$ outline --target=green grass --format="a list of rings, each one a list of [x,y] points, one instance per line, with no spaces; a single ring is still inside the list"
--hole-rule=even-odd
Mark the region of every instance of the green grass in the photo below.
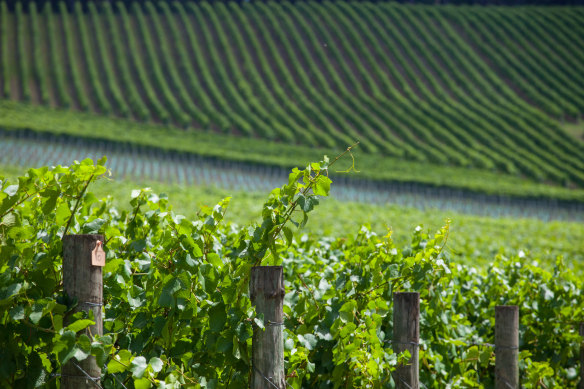
[[[0,101],[0,128],[15,131],[30,129],[42,133],[62,134],[90,139],[103,139],[128,144],[135,144],[167,150],[196,153],[205,156],[231,160],[283,166],[287,168],[305,164],[320,159],[325,154],[333,158],[345,149],[321,149],[272,143],[261,139],[239,138],[206,132],[188,132],[169,126],[136,123],[128,120],[66,110],[59,110],[7,101]],[[537,197],[584,201],[584,189],[572,189],[541,183],[511,175],[478,169],[473,169],[408,161],[364,153],[358,146],[355,150],[356,166],[360,177],[378,180],[393,180],[407,182],[418,182],[432,185],[466,189],[471,191],[520,197]],[[340,161],[338,169],[343,170],[351,166],[349,161]]]
[[[407,244],[413,230],[418,226],[433,232],[445,224],[448,218],[451,222],[451,232],[447,247],[451,258],[457,262],[487,265],[499,254],[511,256],[523,251],[526,261],[540,260],[542,266],[548,266],[560,255],[576,269],[584,269],[584,224],[572,222],[544,222],[533,219],[487,218],[437,210],[420,210],[388,205],[382,206],[338,201],[333,198],[324,199],[312,214],[305,229],[297,232],[298,239],[303,233],[325,236],[344,237],[356,234],[363,225],[370,225],[374,232],[385,235],[390,227],[395,241],[402,245]],[[263,202],[267,197],[267,193],[232,191],[211,187],[189,186],[151,182],[120,181],[113,179],[101,179],[90,186],[89,190],[99,197],[112,196],[114,205],[120,210],[129,209],[130,194],[133,189],[149,187],[157,194],[166,193],[175,212],[193,219],[202,205],[213,206],[223,198],[231,196],[232,200],[225,220],[240,225],[245,225],[259,218]],[[0,166],[0,175],[15,177],[24,173],[21,167]]]
[[[520,178],[528,177],[535,182],[584,187],[584,144],[571,130],[563,131],[560,120],[584,115],[584,60],[578,49],[582,44],[582,12],[570,7],[543,12],[544,8],[468,7],[438,7],[403,5],[385,2],[261,2],[224,4],[216,2],[171,2],[93,3],[84,10],[78,5],[73,13],[61,4],[59,14],[45,4],[30,17],[26,6],[9,7],[1,0],[0,15],[7,23],[0,33],[3,50],[1,66],[12,71],[0,76],[6,98],[18,103],[2,103],[0,128],[23,128],[148,145],[232,159],[289,165],[312,160],[315,146],[334,154],[359,138],[362,169],[375,178],[423,182],[494,193],[565,198],[582,196],[558,189],[545,189]],[[32,109],[21,102],[65,108],[71,111]],[[89,115],[77,116],[76,109],[108,117],[100,121]],[[563,20],[575,27],[565,30]],[[34,67],[25,60],[34,57]]]

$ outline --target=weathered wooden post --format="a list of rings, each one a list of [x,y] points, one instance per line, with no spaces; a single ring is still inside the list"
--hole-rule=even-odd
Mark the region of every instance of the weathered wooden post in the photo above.
[[[103,235],[95,234],[91,235],[66,235],[63,239],[63,280],[64,292],[71,298],[77,298],[78,303],[73,312],[92,310],[96,325],[89,326],[84,332],[89,336],[103,334],[102,308],[103,300],[103,290],[102,267],[105,263],[105,255],[100,245],[105,241]],[[66,389],[95,388],[101,376],[101,370],[98,366],[94,357],[91,356],[82,361],[70,360],[62,367],[61,388]]]
[[[400,353],[406,350],[411,354],[411,358],[407,364],[399,364],[394,374],[394,380],[398,389],[419,389],[419,319],[420,309],[418,292],[393,293],[393,301],[394,305],[393,316],[393,352]]]
[[[584,389],[584,322],[581,322],[580,325],[579,331],[580,335],[583,339],[581,340],[580,349],[580,378],[579,389]]]
[[[252,343],[252,366],[251,389],[286,389],[286,383],[284,364],[283,323],[283,304],[285,292],[284,287],[283,266],[258,266],[251,269],[250,288],[250,297],[258,315],[263,314],[265,329],[254,328]]]
[[[519,334],[518,330],[519,324],[519,306],[495,306],[495,353],[496,357],[495,368],[495,389],[519,389],[519,370],[518,366],[519,342]]]

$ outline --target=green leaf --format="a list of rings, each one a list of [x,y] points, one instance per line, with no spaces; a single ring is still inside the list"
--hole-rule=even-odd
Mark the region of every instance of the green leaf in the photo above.
[[[91,345],[91,354],[96,357],[96,361],[99,367],[102,368],[106,362],[108,358],[108,355],[105,350],[104,345],[98,342],[93,342]]]
[[[20,320],[24,319],[25,315],[25,312],[24,307],[19,305],[20,306],[16,306],[11,309],[10,308],[9,314],[13,321],[14,320]]]
[[[309,350],[313,350],[316,346],[318,342],[318,340],[316,336],[312,334],[305,334],[303,335],[298,335],[297,338],[300,344],[302,344],[305,348]]]
[[[76,333],[90,326],[91,325],[95,325],[95,322],[92,320],[86,319],[82,319],[74,322],[67,326],[67,329]]]
[[[295,343],[293,339],[291,338],[287,338],[284,344],[284,349],[287,351],[289,351],[293,349],[295,345]]]
[[[152,357],[149,362],[149,364],[152,368],[152,370],[156,373],[160,372],[164,366],[164,363],[160,358],[156,357]]]
[[[107,260],[105,267],[103,268],[103,272],[106,273],[115,273],[119,267],[123,264],[124,264],[124,260],[120,258],[114,258],[108,261]]]
[[[492,355],[492,350],[488,348],[484,348],[480,353],[479,357],[480,365],[484,368],[488,367],[490,359]]]
[[[233,348],[232,353],[235,358],[239,360],[240,358],[241,360],[241,354],[239,346],[239,344],[236,340],[236,337],[234,336]]]
[[[175,303],[175,299],[173,295],[184,287],[181,281],[177,278],[172,278],[167,281],[163,288],[160,296],[158,302],[159,305],[163,307],[172,307]]]
[[[134,251],[139,252],[143,252],[146,247],[147,243],[146,243],[145,239],[137,239],[139,240],[132,241],[130,245]]]
[[[5,300],[15,295],[20,291],[22,287],[22,283],[14,283],[4,288],[0,289],[0,300]]]
[[[315,185],[314,183],[313,191],[315,195],[326,196],[328,196],[330,192],[330,186],[332,182],[327,176],[321,175],[316,179]]]
[[[83,226],[82,230],[83,234],[93,234],[98,233],[102,226],[105,224],[106,220],[99,218],[98,218],[88,223]]]
[[[71,216],[71,212],[67,203],[68,202],[63,202],[57,207],[56,214],[56,224],[60,226],[64,226],[66,222],[70,217]]]
[[[263,314],[259,314],[261,315],[257,317],[254,317],[253,321],[258,327],[259,328],[263,330],[264,329],[265,329]]]
[[[477,346],[471,346],[467,351],[465,360],[477,360],[479,357],[480,352]]]
[[[292,245],[293,239],[293,233],[291,229],[289,227],[285,226],[284,226],[282,230],[283,230],[286,239],[287,245],[287,247],[290,247]]]
[[[42,193],[43,198],[44,196],[42,210],[44,215],[49,215],[54,213],[57,200],[60,194],[60,190],[48,189]]]
[[[128,292],[127,297],[128,304],[129,304],[132,309],[135,309],[145,305],[146,302],[147,301],[140,296],[139,296],[135,298],[131,296],[130,292]]]
[[[130,370],[133,374],[134,377],[141,378],[143,375],[148,365],[145,358],[142,356],[138,356],[133,359],[130,366]]]
[[[386,279],[399,277],[399,265],[397,264],[391,264],[388,268],[385,274],[386,275]]]
[[[130,366],[130,362],[132,357],[132,353],[127,350],[120,350],[120,352],[116,355],[114,357],[107,365],[107,369],[109,373],[120,373],[126,371]]]
[[[77,361],[81,361],[87,358],[90,354],[89,352],[78,347],[75,347],[74,351],[73,356]]]
[[[0,225],[3,225],[9,227],[15,226],[17,221],[15,216],[13,213],[9,213],[2,218],[0,222]]]
[[[120,373],[126,371],[127,367],[115,359],[113,359],[108,363],[107,368],[108,373],[112,373],[112,374],[116,373]]]
[[[38,324],[43,315],[43,305],[41,304],[35,304],[32,311],[29,316],[30,320],[33,324]]]
[[[63,315],[58,314],[54,314],[53,316],[54,330],[56,331],[60,331],[63,327]]]
[[[197,278],[198,282],[202,289],[206,289],[206,281],[204,275],[203,275],[201,267],[200,266],[197,272],[198,274]]]
[[[146,389],[150,388],[152,384],[151,381],[146,378],[139,378],[133,380],[135,389]]]
[[[10,197],[15,195],[18,191],[19,185],[17,184],[13,185],[11,185],[6,187],[3,192],[10,196]]]
[[[300,177],[301,177],[303,173],[296,167],[295,168],[294,167],[289,175],[288,184],[289,185],[291,185],[297,182]]]
[[[342,321],[346,323],[348,322],[352,322],[354,317],[354,310],[356,309],[357,305],[356,301],[352,300],[351,300],[342,305],[342,306],[339,310],[339,314]]]
[[[227,318],[223,304],[219,304],[209,309],[209,326],[212,332],[220,332],[224,328]]]
[[[91,350],[91,341],[88,335],[84,334],[81,334],[78,339],[77,342],[78,346],[84,350],[88,350],[87,351]]]
[[[319,200],[315,197],[309,196],[307,197],[303,195],[299,195],[298,200],[297,200],[299,205],[304,212],[307,213],[313,210],[315,205],[319,205]]]
[[[44,384],[47,377],[46,371],[43,367],[42,361],[36,350],[29,355],[28,361],[28,365],[26,369],[26,388],[34,388],[42,386]]]
[[[227,337],[225,336],[220,336],[215,345],[217,351],[223,353],[225,353],[233,348],[233,341]],[[236,337],[235,340],[236,342]]]
[[[66,363],[69,359],[73,357],[77,349],[75,346],[76,336],[75,332],[66,330],[63,333],[58,340],[53,351],[58,354],[59,362],[62,364]]]
[[[218,269],[221,270],[223,266],[223,262],[217,253],[211,253],[207,255],[207,261]]]
[[[308,214],[305,212],[303,212],[303,219],[300,223],[298,227],[298,228],[303,229],[306,224],[308,220]]]
[[[25,226],[16,226],[18,227],[13,227],[8,230],[8,236],[13,239],[19,241],[26,241],[32,239],[34,235],[34,229],[33,227]]]
[[[191,246],[192,254],[195,258],[199,258],[203,256],[203,252],[201,248],[198,244],[192,244]]]
[[[349,322],[342,328],[340,332],[340,337],[342,338],[346,338],[348,335],[353,334],[357,327],[354,323],[350,322]]]

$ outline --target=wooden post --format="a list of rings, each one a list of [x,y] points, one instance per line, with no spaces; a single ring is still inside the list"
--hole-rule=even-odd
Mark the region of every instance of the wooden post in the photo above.
[[[103,290],[102,267],[92,265],[92,252],[95,248],[98,241],[104,242],[104,235],[66,235],[63,239],[63,280],[64,292],[71,298],[77,298],[78,303],[73,312],[93,310],[95,324],[83,331],[87,336],[103,334],[102,308],[103,298]],[[61,388],[66,389],[95,388],[101,375],[101,370],[98,366],[94,357],[91,356],[82,361],[70,360],[62,367]],[[92,383],[90,377],[96,380]]]
[[[584,322],[581,322],[579,331],[580,335],[583,339],[581,340],[580,349],[580,378],[579,389],[584,389],[584,326]]]
[[[393,300],[394,305],[393,316],[393,352],[400,353],[406,350],[410,351],[411,357],[408,363],[399,365],[394,373],[394,378],[397,389],[419,389],[419,315],[420,311],[419,302],[419,292],[405,292],[401,293],[393,293]]]
[[[283,324],[283,303],[285,292],[282,266],[258,266],[251,269],[250,288],[250,297],[258,315],[263,314],[265,329],[254,328],[252,343],[252,366],[251,389],[286,389],[286,383],[284,365]]]
[[[495,306],[495,353],[496,357],[495,370],[495,389],[519,389],[519,370],[518,366],[519,342],[519,334],[518,330],[519,324],[519,306]]]

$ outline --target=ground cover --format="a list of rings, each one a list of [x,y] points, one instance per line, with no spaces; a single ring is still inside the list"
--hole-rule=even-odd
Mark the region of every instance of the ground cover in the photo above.
[[[332,197],[324,200],[314,212],[315,218],[303,229],[296,232],[298,240],[305,234],[321,237],[348,237],[357,233],[363,225],[380,235],[386,235],[391,228],[393,238],[397,245],[404,246],[410,243],[412,233],[419,227],[422,231],[432,233],[441,227],[449,220],[451,233],[446,248],[453,262],[478,265],[486,267],[500,255],[504,257],[519,256],[526,264],[536,260],[545,268],[551,268],[558,256],[562,256],[568,266],[578,272],[584,272],[584,224],[577,222],[555,221],[547,222],[531,218],[491,217],[475,216],[454,211],[435,209],[424,210],[396,205],[377,205],[358,202],[340,201]],[[164,183],[152,180],[126,179],[121,180],[113,177],[92,184],[92,190],[98,198],[113,196],[112,204],[121,211],[129,211],[129,197],[134,189],[151,188],[152,192],[166,195],[177,213],[184,215],[189,219],[195,219],[201,207],[213,205],[225,197],[232,197],[231,206],[225,216],[225,221],[242,226],[259,220],[265,193],[260,191],[218,188],[212,185],[191,185]],[[23,167],[0,166],[0,173],[8,177],[17,177],[23,173]]]
[[[507,257],[520,256],[526,264],[537,260],[541,266],[550,269],[558,256],[563,256],[567,265],[579,273],[584,272],[584,223],[558,221],[546,222],[530,218],[491,218],[435,209],[423,210],[393,205],[377,205],[340,201],[327,197],[313,213],[314,217],[308,225],[297,233],[299,238],[305,233],[314,236],[347,237],[356,234],[364,224],[382,237],[391,229],[396,244],[402,247],[410,243],[412,234],[418,227],[431,234],[450,220],[451,233],[446,247],[453,262],[478,265],[486,267],[499,255]],[[203,187],[163,184],[156,182],[132,182],[112,180],[97,182],[93,191],[100,196],[112,195],[117,206],[123,209],[128,206],[128,196],[132,190],[145,186],[152,188],[153,193],[166,193],[177,212],[193,219],[201,206],[212,206],[224,197],[232,197],[231,206],[224,219],[239,225],[245,225],[260,218],[265,193],[222,189],[210,186]]]
[[[545,270],[523,253],[498,259],[484,267],[461,264],[447,248],[453,233],[447,225],[430,234],[416,228],[405,245],[398,247],[389,234],[379,235],[364,227],[342,238],[294,237],[295,221],[303,225],[323,216],[315,213],[329,193],[329,181],[323,173],[329,162],[313,163],[304,170],[294,169],[287,184],[270,192],[262,207],[261,221],[240,229],[224,223],[233,199],[222,199],[216,206],[203,206],[192,220],[176,215],[169,199],[147,190],[132,190],[129,207],[122,211],[93,194],[93,186],[108,170],[87,160],[68,167],[30,169],[16,184],[0,180],[0,355],[4,361],[0,374],[0,384],[12,387],[28,385],[56,388],[67,363],[78,364],[92,356],[100,372],[99,383],[103,388],[116,388],[122,384],[139,388],[219,387],[234,388],[247,386],[257,366],[251,362],[252,334],[271,324],[254,311],[248,289],[250,269],[257,265],[283,265],[285,294],[283,305],[284,316],[276,331],[282,332],[287,385],[297,389],[308,386],[329,387],[392,387],[396,365],[410,356],[396,353],[393,346],[392,292],[420,291],[420,380],[427,388],[460,387],[488,388],[494,385],[496,355],[493,349],[496,305],[518,305],[520,313],[518,354],[520,379],[523,387],[574,387],[578,380],[578,325],[584,318],[581,278],[558,259]],[[99,233],[105,233],[107,257],[103,273],[103,336],[89,330],[97,316],[81,307],[82,303],[64,293],[61,272],[64,234]]]
[[[3,22],[1,45],[2,74],[0,80],[5,99],[129,119],[144,125],[141,137],[132,132],[118,136],[122,142],[155,144],[165,134],[164,147],[177,147],[190,152],[201,152],[194,142],[220,136],[239,138],[228,144],[257,142],[266,151],[265,162],[276,164],[284,148],[298,147],[296,154],[318,145],[325,150],[345,147],[357,139],[373,163],[386,158],[396,171],[413,181],[438,181],[454,186],[468,186],[468,181],[449,167],[469,168],[476,182],[494,182],[478,171],[492,171],[575,187],[584,183],[583,143],[574,129],[562,126],[562,122],[579,123],[584,106],[582,62],[571,57],[581,45],[576,8],[554,8],[549,14],[536,7],[507,8],[437,7],[355,2],[263,3],[224,4],[203,2],[77,4],[71,9],[61,5],[10,5],[4,1],[0,9]],[[38,123],[27,122],[28,128],[60,132],[52,118],[39,117],[36,110]],[[20,106],[2,103],[7,115],[22,115]],[[231,157],[261,160],[260,156],[238,150]],[[450,178],[438,173],[428,165],[445,166]],[[194,134],[194,141],[176,142],[180,134]],[[66,131],[82,136],[88,132],[71,126]],[[94,137],[114,138],[105,131],[92,131]],[[524,36],[537,37],[533,43],[525,41]],[[156,130],[152,124],[168,125]],[[565,23],[576,28],[567,32]],[[490,191],[485,183],[479,190]]]
[[[361,2],[304,2],[294,6],[284,2],[108,2],[44,4],[0,1],[0,129],[0,161],[0,176],[22,176],[23,168],[48,164],[76,149],[91,153],[113,150],[122,157],[111,160],[130,173],[85,185],[107,170],[88,161],[68,168],[34,170],[19,182],[0,180],[0,382],[0,386],[55,386],[65,362],[95,356],[103,372],[102,387],[119,387],[119,382],[138,387],[243,387],[248,385],[252,331],[265,324],[250,307],[246,274],[256,264],[284,264],[286,283],[284,335],[288,384],[295,388],[321,386],[364,387],[390,385],[397,358],[390,345],[392,292],[417,290],[422,298],[420,350],[422,383],[428,387],[491,387],[494,375],[494,305],[518,304],[521,317],[519,355],[523,387],[575,387],[579,370],[577,323],[583,320],[584,224],[523,218],[488,218],[449,211],[374,204],[367,193],[359,203],[328,198],[328,182],[317,164],[274,187],[289,183],[269,194],[259,191],[188,185],[194,178],[181,168],[196,154],[216,159],[288,167],[306,164],[322,154],[335,155],[358,139],[354,166],[349,159],[339,170],[361,170],[355,177],[427,184],[426,191],[446,187],[480,193],[583,203],[584,166],[581,121],[584,100],[582,10],[575,8],[526,8],[427,7]],[[92,322],[92,316],[70,313],[76,304],[64,295],[60,276],[63,234],[105,232],[109,257],[104,273],[105,337],[81,334]],[[233,180],[219,170],[205,170],[205,183]],[[287,216],[304,225],[309,211],[310,221],[297,231]],[[163,169],[156,165],[160,156],[172,162]],[[248,177],[240,176],[237,186],[249,187]],[[301,176],[312,191],[295,183]],[[333,185],[345,176],[332,173]]]
[[[92,143],[102,140],[121,143],[128,152],[128,159],[135,148],[131,144],[173,152],[187,153],[228,160],[273,165],[287,168],[295,165],[295,161],[310,161],[314,156],[323,154],[334,155],[344,148],[317,150],[313,148],[272,143],[265,140],[240,138],[206,132],[188,132],[169,126],[137,123],[132,121],[79,112],[52,109],[7,101],[0,101],[0,128],[4,129],[8,139],[11,131],[31,130],[40,134],[66,135],[70,137],[79,137],[81,141],[91,147]],[[490,194],[580,201],[584,200],[584,189],[570,189],[482,169],[474,169],[409,161],[364,153],[358,146],[355,150],[356,167],[362,177],[382,181],[393,180],[405,182],[415,182],[444,187],[458,188]],[[51,149],[33,142],[31,146],[41,152],[43,147],[49,154]],[[14,156],[20,162],[11,164],[26,164],[27,155]],[[48,154],[46,163],[52,159]],[[345,170],[350,164],[340,169]]]

